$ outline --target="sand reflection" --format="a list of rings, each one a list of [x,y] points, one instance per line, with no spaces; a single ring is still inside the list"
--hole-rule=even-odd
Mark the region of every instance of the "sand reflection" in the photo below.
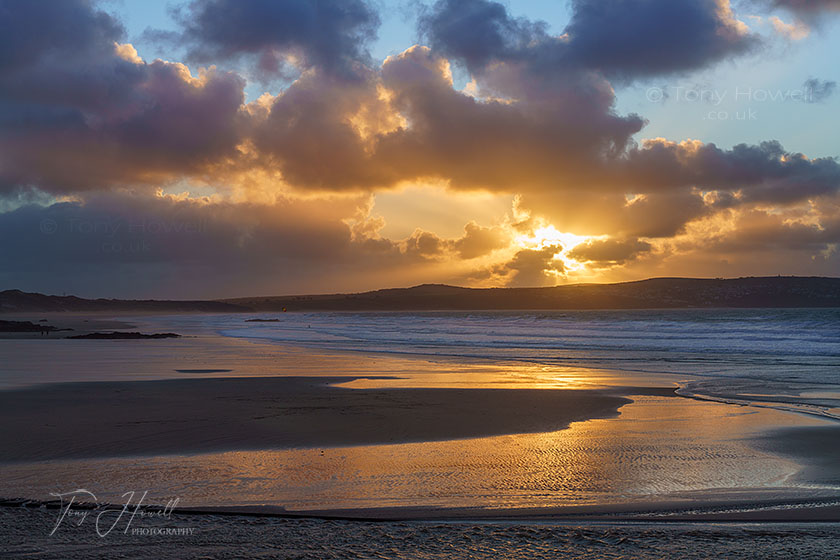
[[[68,461],[4,466],[3,492],[45,497],[50,492],[85,486],[101,496],[118,495],[129,489],[150,490],[150,496],[179,496],[184,505],[281,505],[293,510],[312,509],[416,506],[421,507],[539,507],[611,503],[672,496],[679,493],[730,488],[784,488],[799,467],[791,461],[752,448],[744,439],[775,426],[824,425],[823,420],[780,412],[676,398],[645,396],[622,408],[620,418],[576,422],[567,430],[453,441],[315,449],[273,450],[178,456]]]

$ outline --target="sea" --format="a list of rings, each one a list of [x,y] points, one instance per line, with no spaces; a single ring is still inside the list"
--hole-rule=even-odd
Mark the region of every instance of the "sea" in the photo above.
[[[494,362],[515,362],[538,365],[566,371],[607,371],[622,375],[630,383],[650,375],[667,376],[685,383],[684,392],[726,400],[738,398],[757,400],[764,396],[781,406],[798,407],[836,417],[840,403],[840,308],[820,309],[728,309],[507,312],[342,313],[295,313],[263,314],[273,322],[243,322],[239,316],[200,317],[204,327],[212,329],[224,336],[267,341],[311,348],[316,350]]]

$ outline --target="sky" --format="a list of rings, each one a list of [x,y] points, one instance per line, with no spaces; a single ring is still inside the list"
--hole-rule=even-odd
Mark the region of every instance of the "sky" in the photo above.
[[[438,0],[196,0],[184,3],[156,0],[0,0],[0,140],[0,288],[90,297],[203,298],[357,291],[434,282],[475,287],[533,286],[622,281],[665,276],[722,277],[765,275],[840,276],[840,168],[838,64],[840,49],[840,0]]]

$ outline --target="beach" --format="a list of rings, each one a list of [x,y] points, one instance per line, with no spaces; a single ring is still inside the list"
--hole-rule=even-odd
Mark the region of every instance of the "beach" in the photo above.
[[[0,413],[5,429],[0,435],[0,525],[18,539],[7,545],[16,555],[34,546],[44,558],[70,544],[84,550],[97,535],[91,523],[60,523],[61,540],[25,537],[56,521],[70,499],[99,504],[93,513],[127,504],[176,504],[165,520],[137,520],[135,527],[176,531],[167,539],[188,557],[204,546],[222,547],[252,530],[278,533],[299,557],[321,557],[309,547],[326,546],[316,534],[328,522],[348,551],[363,548],[365,539],[430,530],[445,544],[473,536],[475,557],[499,545],[498,538],[533,558],[562,546],[630,539],[642,558],[674,552],[656,542],[682,523],[713,540],[726,557],[749,557],[741,539],[749,523],[790,524],[783,531],[802,546],[830,549],[840,537],[835,522],[840,521],[840,473],[835,446],[840,427],[834,418],[833,359],[810,346],[808,356],[774,356],[765,368],[770,382],[754,377],[761,354],[744,356],[744,348],[704,326],[717,316],[655,315],[643,312],[626,316],[439,315],[419,314],[408,317],[415,331],[396,338],[384,332],[406,315],[286,315],[276,322],[247,322],[250,316],[170,315],[48,317],[50,321],[145,332],[179,332],[182,338],[165,340],[0,339],[6,357],[0,394]],[[698,359],[691,349],[659,360],[656,337],[638,329],[641,320],[658,330],[682,327],[700,324],[716,354]],[[578,330],[559,363],[550,347],[573,323]],[[796,376],[819,372],[798,386],[775,374],[797,360]],[[726,376],[689,373],[728,361],[733,364]],[[506,532],[513,526],[526,527],[519,543]],[[109,544],[126,547],[126,533]],[[532,343],[535,330],[544,333],[539,346]],[[303,531],[292,546],[288,534]]]

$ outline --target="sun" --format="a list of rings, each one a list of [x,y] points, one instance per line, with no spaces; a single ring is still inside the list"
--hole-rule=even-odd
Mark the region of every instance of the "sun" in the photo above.
[[[521,235],[516,238],[516,243],[523,249],[542,249],[553,246],[561,246],[560,250],[554,255],[554,259],[562,262],[564,272],[575,272],[587,270],[585,264],[569,256],[570,252],[577,246],[594,239],[601,239],[606,236],[585,236],[557,230],[552,224],[534,229],[531,235]]]

